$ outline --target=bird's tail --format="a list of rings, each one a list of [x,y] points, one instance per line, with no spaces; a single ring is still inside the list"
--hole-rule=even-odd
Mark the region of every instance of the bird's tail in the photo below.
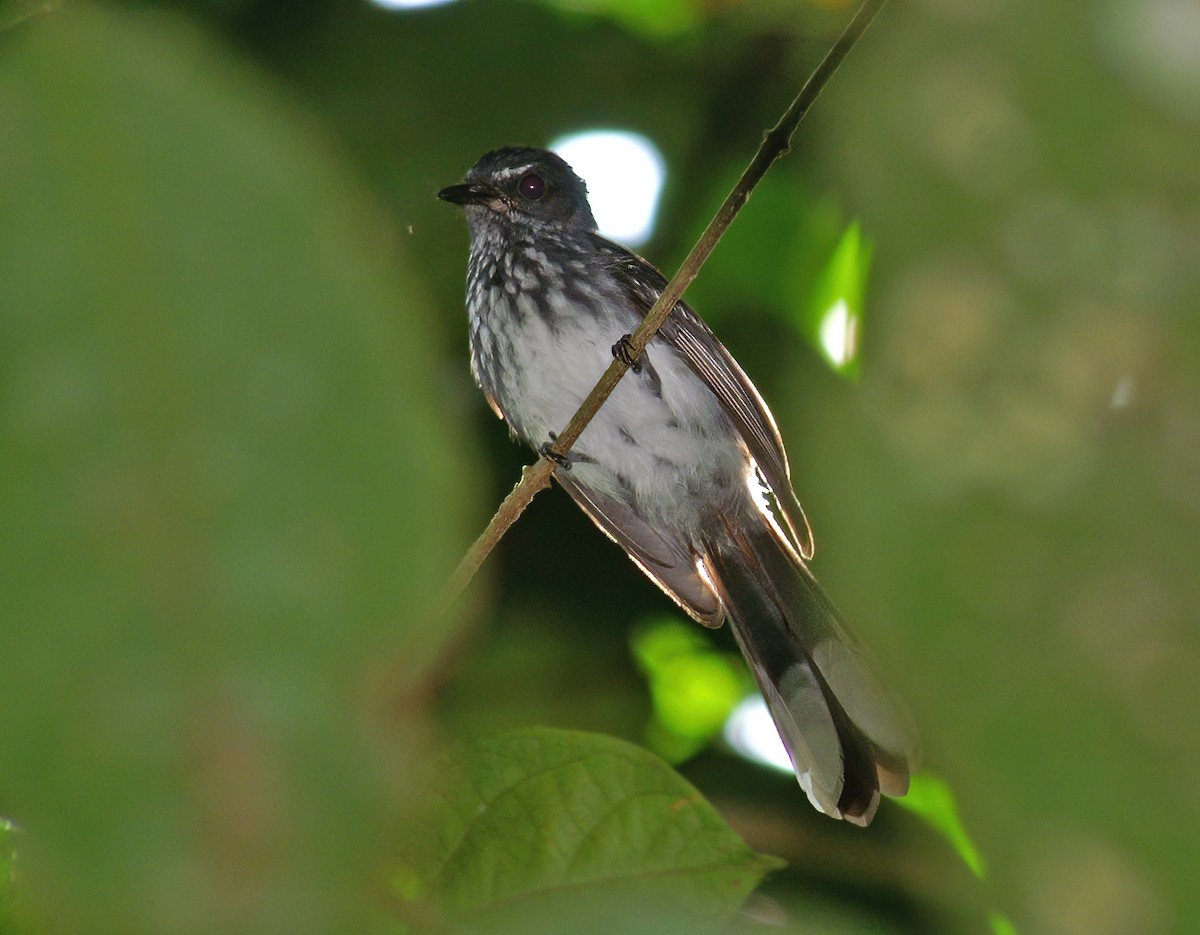
[[[889,695],[868,666],[838,612],[799,557],[767,523],[750,531],[726,525],[706,543],[705,568],[727,609],[735,637],[752,670],[793,763],[799,781],[815,808],[829,815],[866,826],[877,810],[880,792],[896,797],[906,793],[911,772],[917,768],[918,740],[907,711]]]

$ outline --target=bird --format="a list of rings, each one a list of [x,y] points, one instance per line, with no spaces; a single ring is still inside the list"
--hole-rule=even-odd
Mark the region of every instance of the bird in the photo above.
[[[680,300],[636,361],[630,353],[629,336],[662,293],[667,279],[649,261],[598,233],[585,183],[561,157],[549,150],[509,145],[483,154],[460,182],[439,190],[438,198],[463,208],[469,233],[466,296],[471,370],[488,403],[515,436],[557,462],[554,479],[596,525],[691,618],[709,628],[729,624],[791,759],[798,782],[816,810],[865,827],[876,813],[881,795],[903,796],[919,761],[919,743],[911,715],[875,674],[860,646],[808,567],[814,551],[810,526],[793,488],[783,442],[772,413],[740,365],[690,306]],[[633,365],[564,457],[549,447],[615,356]]]

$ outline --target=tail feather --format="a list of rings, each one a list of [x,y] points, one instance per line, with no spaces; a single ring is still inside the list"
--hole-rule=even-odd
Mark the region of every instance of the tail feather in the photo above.
[[[878,808],[879,794],[902,795],[907,791],[909,773],[916,768],[917,746],[915,731],[903,709],[889,696],[862,657],[834,606],[796,554],[767,526],[750,532],[728,528],[706,544],[705,567],[728,611],[736,639],[753,672],[793,762],[798,779],[815,808],[829,815],[866,826]]]

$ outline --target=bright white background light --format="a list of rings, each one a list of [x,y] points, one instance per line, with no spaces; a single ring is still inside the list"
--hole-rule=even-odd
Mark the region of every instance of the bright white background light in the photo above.
[[[724,728],[724,737],[733,749],[748,759],[789,773],[793,772],[793,766],[764,700],[761,695],[754,694],[742,701],[729,715]]]
[[[453,0],[370,0],[373,4],[387,9],[408,10],[442,5],[446,3],[453,2]]]
[[[665,173],[662,157],[651,142],[638,134],[621,131],[588,131],[560,138],[549,147],[568,162],[587,184],[590,201],[599,231],[605,236],[630,246],[639,246],[651,235]]]
[[[827,310],[819,326],[820,342],[830,360],[837,366],[843,366],[857,355],[857,323],[850,313],[849,307],[844,299],[840,299]]]

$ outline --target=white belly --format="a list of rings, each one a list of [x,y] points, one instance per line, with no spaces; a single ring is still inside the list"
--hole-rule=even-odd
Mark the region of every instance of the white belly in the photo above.
[[[670,346],[655,340],[647,351],[648,369],[627,373],[572,449],[570,470],[575,481],[626,502],[636,502],[649,520],[660,511],[671,525],[690,525],[719,504],[744,496],[745,450],[717,399]],[[605,319],[597,341],[597,322],[593,318],[585,331],[560,320],[553,329],[537,312],[526,295],[515,296],[521,335],[506,347],[506,356],[518,365],[493,387],[497,404],[515,432],[537,449],[565,426],[612,360],[611,346],[630,329],[631,323]],[[491,337],[484,326],[476,337],[485,344]]]

